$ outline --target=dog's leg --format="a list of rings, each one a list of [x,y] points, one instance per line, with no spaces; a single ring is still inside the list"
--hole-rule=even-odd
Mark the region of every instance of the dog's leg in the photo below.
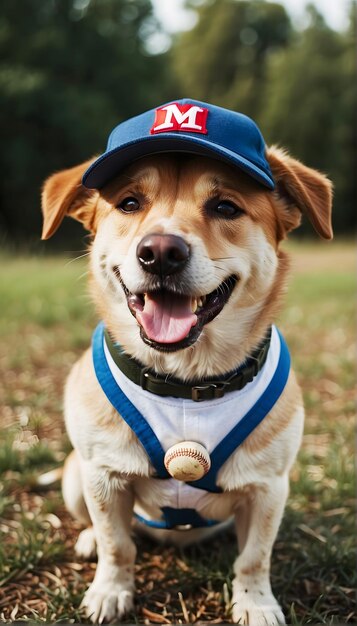
[[[92,524],[84,498],[82,480],[77,451],[73,450],[65,461],[63,470],[62,487],[63,496],[67,509],[73,517],[88,527],[80,533],[75,546],[75,551],[78,556],[85,559],[93,558],[96,554],[96,544],[94,532]]]
[[[235,525],[238,542],[239,553],[242,553],[247,540],[249,527],[249,523],[250,509],[248,503],[246,503],[239,506],[235,516]]]
[[[233,581],[232,608],[233,621],[251,626],[272,626],[285,623],[283,614],[271,591],[270,580],[270,561],[272,549],[279,527],[288,493],[288,476],[278,477],[268,485],[257,487],[243,514],[241,530],[239,532],[239,511],[236,521],[241,552],[234,564],[235,577]]]
[[[134,586],[134,564],[136,553],[136,549],[130,535],[133,504],[133,494],[118,477],[114,478],[116,484],[111,485],[110,479],[105,471],[96,472],[86,463],[82,468],[83,483],[85,500],[92,520],[97,544],[98,562],[95,578],[84,597],[82,605],[86,610],[86,614],[92,621],[101,623],[122,617],[132,607]]]
[[[77,451],[73,449],[67,458],[66,458],[63,469],[62,486],[62,491],[65,504],[67,509],[73,517],[85,525],[91,525],[91,520],[86,505],[83,494],[83,487],[79,461]]]

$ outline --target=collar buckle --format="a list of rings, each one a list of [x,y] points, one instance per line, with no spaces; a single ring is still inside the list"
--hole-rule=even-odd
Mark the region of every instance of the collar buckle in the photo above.
[[[150,375],[150,368],[146,367],[147,368],[142,368],[140,372],[140,385],[143,390],[147,390],[147,382],[149,381]]]
[[[229,386],[229,382],[218,382],[216,383],[211,383],[204,385],[198,385],[191,388],[191,396],[193,401],[198,402],[206,400],[216,399],[221,398],[225,395],[226,387]]]

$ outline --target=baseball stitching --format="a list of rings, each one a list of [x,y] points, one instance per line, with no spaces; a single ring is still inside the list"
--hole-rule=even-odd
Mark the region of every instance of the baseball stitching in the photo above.
[[[210,469],[210,463],[206,459],[201,452],[197,451],[187,448],[182,448],[178,451],[174,451],[170,453],[168,457],[164,459],[166,469],[169,471],[168,466],[171,461],[175,458],[183,455],[188,456],[202,462],[205,473]]]

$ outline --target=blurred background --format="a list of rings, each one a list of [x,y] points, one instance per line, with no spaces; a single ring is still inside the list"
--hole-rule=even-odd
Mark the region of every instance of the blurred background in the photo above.
[[[58,0],[0,0],[0,88],[1,92],[0,211],[0,242],[5,248],[14,245],[37,251],[45,246],[39,243],[41,229],[40,192],[43,180],[53,171],[72,166],[104,150],[108,133],[120,121],[172,99],[192,97],[247,113],[259,123],[267,143],[278,143],[307,164],[328,173],[335,185],[334,228],[338,234],[350,233],[354,226],[356,201],[356,141],[355,34],[356,3],[348,0],[324,1],[308,4],[303,0],[268,2],[260,0]],[[83,233],[80,226],[68,223],[45,248],[69,250]],[[305,226],[298,236],[312,232]]]

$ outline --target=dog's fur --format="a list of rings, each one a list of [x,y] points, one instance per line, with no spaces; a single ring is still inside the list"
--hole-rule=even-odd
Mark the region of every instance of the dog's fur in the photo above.
[[[155,155],[133,163],[99,192],[84,189],[80,178],[90,162],[54,175],[47,180],[43,190],[44,240],[52,235],[66,214],[80,221],[94,235],[90,249],[91,291],[98,311],[114,339],[121,344],[127,353],[152,369],[185,380],[217,376],[238,367],[261,341],[276,315],[284,292],[288,263],[286,254],[279,245],[289,232],[300,224],[302,212],[308,217],[321,237],[331,239],[331,184],[324,176],[293,159],[280,149],[270,148],[266,153],[276,182],[276,190],[271,192],[237,169],[214,160],[186,155]],[[132,431],[114,410],[98,384],[89,349],[74,366],[67,381],[65,397],[65,420],[74,451],[66,461],[63,485],[65,502],[71,513],[89,527],[79,536],[76,553],[87,556],[97,548],[98,564],[94,580],[85,596],[84,605],[92,621],[106,621],[121,617],[133,605],[135,545],[131,537],[133,503],[137,493],[160,518],[160,494],[150,478],[154,472],[145,453]],[[222,520],[234,515],[240,551],[234,565],[232,608],[233,621],[248,624],[277,624],[285,619],[271,591],[269,578],[270,558],[288,492],[288,474],[296,455],[302,435],[304,410],[300,391],[292,370],[286,387],[271,412],[225,463],[218,475],[223,494],[208,494],[204,516]],[[219,315],[207,325],[193,346],[170,353],[159,351],[142,342],[138,323],[130,312],[115,268],[119,268],[122,281],[132,293],[146,292],[148,279],[136,258],[137,242],[150,233],[174,234],[183,237],[190,249],[190,260],[185,272],[185,285],[193,296],[207,294],[233,273],[239,278],[230,298]],[[243,210],[235,220],[211,215],[205,208],[207,200],[213,197],[231,201]],[[197,529],[189,531],[152,531],[173,541],[193,541],[209,532]],[[117,207],[128,195],[140,199],[141,210],[124,215]]]

